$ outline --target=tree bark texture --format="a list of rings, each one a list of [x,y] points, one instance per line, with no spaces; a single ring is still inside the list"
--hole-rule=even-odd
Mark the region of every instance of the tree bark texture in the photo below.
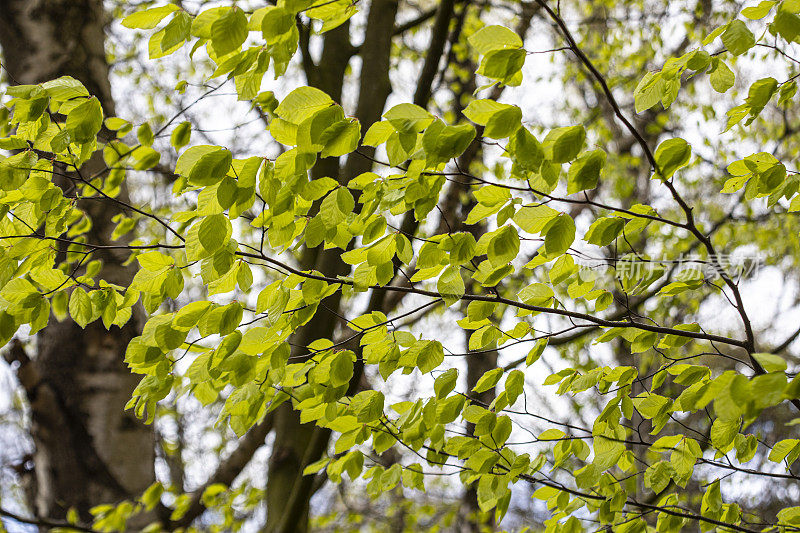
[[[89,510],[95,505],[134,498],[153,482],[154,438],[152,429],[123,409],[139,379],[124,366],[124,355],[128,342],[141,331],[141,317],[134,316],[124,328],[112,327],[109,332],[98,320],[82,329],[70,319],[59,322],[54,319],[36,337],[36,355],[30,359],[17,352],[6,357],[20,362],[20,380],[28,395],[32,413],[32,435],[34,442],[35,495],[31,507],[36,516],[62,519],[69,508],[76,508],[84,520],[90,519]],[[105,17],[102,0],[0,0],[0,40],[4,67],[12,84],[35,84],[66,75],[79,79],[100,102],[107,117],[115,112],[104,47]],[[91,239],[98,244],[110,244],[114,224],[111,218],[122,211],[104,202],[85,201],[78,204],[92,219]],[[109,253],[92,256],[103,260],[102,279],[125,286],[134,277],[131,268],[122,265],[126,257]],[[99,152],[79,172],[89,176],[105,167]],[[127,190],[122,190],[119,199],[127,202]]]

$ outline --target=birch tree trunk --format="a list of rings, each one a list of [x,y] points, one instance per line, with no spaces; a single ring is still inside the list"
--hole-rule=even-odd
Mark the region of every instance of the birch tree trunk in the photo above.
[[[54,319],[37,335],[35,356],[29,359],[17,342],[9,355],[20,363],[19,378],[28,395],[32,413],[32,436],[35,444],[33,513],[40,517],[63,518],[69,508],[76,508],[84,520],[89,520],[92,506],[135,497],[153,482],[154,438],[152,430],[123,409],[139,379],[129,372],[123,361],[127,343],[140,332],[140,321],[134,317],[125,327],[106,330],[100,322],[89,324],[85,330],[69,319],[59,322]],[[115,113],[104,46],[105,15],[102,0],[0,0],[0,40],[4,67],[12,84],[34,84],[65,75],[78,79],[98,98],[107,116]],[[86,201],[78,203],[92,218],[91,240],[100,244],[111,243],[112,217],[120,212],[103,203]],[[110,252],[92,257],[103,261],[102,278],[126,287],[134,273],[122,264],[125,258]],[[105,167],[100,152],[80,170],[89,174]],[[127,201],[127,191],[122,190],[120,200]]]

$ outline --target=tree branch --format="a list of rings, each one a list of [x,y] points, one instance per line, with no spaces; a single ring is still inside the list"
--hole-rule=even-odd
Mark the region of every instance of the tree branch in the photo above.
[[[8,518],[21,523],[37,526],[41,528],[56,529],[62,529],[66,531],[79,531],[89,533],[100,533],[100,530],[96,530],[89,526],[77,523],[73,524],[66,521],[59,521],[46,519],[25,517],[13,512],[0,508],[0,516]]]
[[[273,428],[273,418],[269,413],[260,423],[254,426],[240,439],[237,447],[225,460],[220,463],[215,471],[204,484],[192,493],[191,500],[188,510],[181,518],[169,521],[168,525],[169,529],[186,528],[207,509],[201,498],[208,487],[215,484],[230,486],[251,460],[256,451],[264,444],[266,437]]]
[[[431,96],[432,85],[436,75],[446,42],[450,23],[454,10],[455,0],[442,0],[437,10],[428,50],[421,70],[413,99],[413,103],[421,107],[426,107]]]

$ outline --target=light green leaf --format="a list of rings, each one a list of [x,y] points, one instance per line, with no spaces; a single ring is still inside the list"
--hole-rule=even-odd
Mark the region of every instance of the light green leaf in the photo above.
[[[421,107],[410,103],[402,103],[391,107],[383,116],[393,127],[397,132],[404,133],[416,133],[421,131],[428,127],[434,121],[434,117],[427,111]]]
[[[778,11],[770,27],[788,42],[794,42],[800,33],[800,16],[791,12],[782,6]]]
[[[755,39],[752,32],[748,29],[746,25],[743,21],[736,19],[729,24],[721,36],[722,41],[725,47],[733,54],[738,56],[746,52],[755,45]]]
[[[201,145],[188,148],[178,159],[175,169],[177,174],[187,177],[192,184],[201,185],[213,185],[222,179],[229,170],[232,160],[232,155],[230,151],[218,146]]]
[[[734,85],[735,80],[735,76],[726,63],[718,58],[712,58],[712,67],[709,72],[710,82],[714,90],[720,93],[724,93]]]
[[[523,49],[500,49],[490,51],[484,56],[476,73],[501,82],[510,86],[516,86],[520,85],[522,80],[520,72],[524,64],[527,55]]]
[[[533,234],[538,234],[545,228],[550,221],[557,217],[560,213],[547,205],[543,204],[539,205],[530,205],[522,207],[513,217],[514,222],[522,229],[527,232]]]
[[[601,170],[605,164],[606,154],[603,150],[594,150],[580,155],[576,161],[571,164],[568,174],[568,194],[573,194],[584,190],[596,188],[598,182]]]
[[[520,108],[514,105],[504,104],[488,99],[472,100],[464,111],[464,115],[469,119],[477,124],[485,126],[484,135],[490,138],[499,139],[509,137],[521,127],[522,112]]]
[[[211,45],[215,53],[219,56],[224,56],[234,51],[238,51],[247,38],[248,34],[247,23],[247,19],[244,13],[240,8],[232,7],[225,12],[211,24]]]
[[[85,328],[88,323],[93,319],[93,308],[91,300],[85,291],[81,287],[76,287],[71,294],[68,309],[72,318],[80,327]]]
[[[444,356],[442,344],[437,341],[424,341],[417,357],[416,365],[422,373],[428,373],[436,368],[444,362]]]
[[[356,119],[341,121],[336,129],[331,128],[322,134],[320,142],[324,147],[321,153],[321,157],[339,157],[350,153],[356,150],[361,136],[360,124]]]
[[[458,377],[458,370],[454,368],[451,368],[439,375],[434,382],[434,390],[437,399],[445,398],[449,393],[453,391],[456,385]]]
[[[97,134],[101,129],[103,121],[103,112],[100,103],[97,98],[93,97],[86,100],[71,110],[67,116],[66,129],[69,133],[73,141],[80,143],[86,143],[94,140]]]
[[[745,17],[752,20],[758,20],[764,18],[771,10],[777,2],[773,0],[763,0],[756,6],[752,6],[744,8],[741,13]]]
[[[480,393],[484,392],[492,388],[494,388],[501,378],[504,372],[502,368],[495,368],[484,373],[478,381],[473,389],[473,392]]]
[[[136,258],[142,268],[154,272],[160,271],[160,270],[172,267],[175,263],[172,258],[157,251],[151,251],[138,255]]]
[[[609,217],[601,217],[594,221],[585,235],[585,240],[590,243],[600,246],[607,246],[615,240],[625,225],[625,221],[619,218]]]
[[[567,213],[561,213],[549,223],[546,229],[544,248],[544,254],[547,258],[551,259],[563,254],[568,250],[574,241],[576,228],[573,220]]]
[[[680,138],[673,138],[663,141],[657,148],[654,155],[660,171],[659,176],[664,179],[668,179],[680,168],[686,165],[689,161],[692,152],[691,147],[686,141]]]
[[[784,372],[787,368],[787,363],[785,359],[778,355],[770,353],[755,353],[751,356],[768,372]]]
[[[516,230],[513,226],[507,225],[495,231],[489,242],[488,249],[488,256],[489,260],[494,267],[500,267],[510,262],[516,257],[519,252],[520,246],[520,241]]]
[[[333,386],[342,386],[348,384],[353,375],[353,370],[354,366],[352,356],[352,352],[344,350],[335,354],[330,365],[330,381]]]
[[[437,284],[437,290],[442,296],[448,306],[452,306],[465,294],[465,285],[458,266],[450,265],[443,272],[439,278]]]
[[[543,148],[536,138],[526,128],[520,127],[509,143],[508,148],[511,158],[515,166],[524,171],[538,171],[542,163],[544,156]]]
[[[637,113],[650,109],[661,101],[665,90],[665,82],[660,72],[648,72],[641,80],[634,91],[635,107]]]
[[[273,45],[283,39],[286,34],[290,33],[295,24],[295,15],[291,12],[282,7],[267,6],[263,16],[261,27],[262,34],[264,39],[268,45]]]
[[[170,138],[171,145],[177,150],[189,144],[191,136],[191,123],[187,121],[179,123],[172,132]]]
[[[135,29],[151,29],[156,27],[165,17],[179,9],[177,5],[171,3],[166,5],[152,8],[141,11],[137,11],[125,17],[122,21],[122,25],[128,28]]]
[[[198,237],[201,244],[207,252],[212,253],[224,245],[230,236],[232,231],[231,224],[225,215],[221,214],[206,216],[200,223],[198,230]]]
[[[497,25],[490,25],[481,29],[468,38],[469,44],[479,53],[484,55],[494,50],[513,48],[521,48],[523,45],[521,38],[513,31],[503,26]]]
[[[562,127],[553,129],[548,133],[543,142],[543,145],[546,157],[556,163],[565,163],[574,160],[582,148],[586,137],[585,129],[581,124],[576,126]]]
[[[276,115],[293,124],[299,124],[314,114],[334,104],[333,100],[325,93],[318,89],[311,87],[300,87],[291,91],[281,102],[275,110]]]
[[[476,134],[475,129],[471,124],[463,124],[455,126],[445,126],[443,122],[437,120],[427,128],[423,137],[423,148],[426,154],[428,164],[435,164],[445,163],[463,153],[475,137]]]

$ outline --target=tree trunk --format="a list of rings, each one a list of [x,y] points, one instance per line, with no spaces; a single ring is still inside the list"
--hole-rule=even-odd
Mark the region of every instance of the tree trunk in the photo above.
[[[317,460],[325,453],[331,434],[330,430],[300,423],[299,413],[287,402],[275,411],[275,438],[270,458],[266,493],[267,511],[266,532],[304,532],[308,529],[309,501],[314,492],[313,477],[303,477],[302,472],[305,466]],[[365,36],[360,52],[362,60],[359,84],[359,97],[356,111],[363,133],[379,118],[391,89],[388,75],[392,33],[398,5],[396,0],[373,0],[370,5]],[[345,24],[325,35],[318,67],[305,52],[304,67],[308,83],[324,91],[333,99],[340,102],[347,67],[355,51],[351,44],[349,24]],[[293,341],[299,355],[306,351],[304,347],[317,338],[333,338],[339,317],[341,293],[337,292],[323,301],[312,320],[296,332]],[[343,184],[373,166],[370,159],[351,154],[342,170],[338,158],[320,159],[312,170],[312,178],[335,177]],[[341,259],[341,250],[317,248],[304,250],[301,260],[303,269],[314,269],[328,276],[345,275],[351,270]],[[350,389],[355,390],[361,375],[358,364]]]
[[[26,372],[19,372],[20,380],[28,395],[32,413],[32,435],[35,445],[35,495],[32,508],[37,517],[64,518],[69,508],[76,508],[84,520],[90,519],[89,510],[96,505],[134,498],[153,482],[154,438],[151,428],[142,424],[124,408],[138,380],[124,365],[124,355],[128,342],[141,331],[141,319],[135,315],[125,327],[106,330],[100,322],[89,324],[85,330],[69,319],[59,322],[54,320],[36,336],[36,357],[29,361],[17,344],[16,357]],[[78,79],[99,99],[107,116],[115,113],[104,47],[105,14],[101,0],[0,0],[0,37],[5,67],[12,83],[34,84],[65,75]],[[93,242],[105,244],[111,243],[112,217],[121,211],[98,201],[78,204],[92,217],[93,228],[89,235]],[[108,253],[92,257],[103,261],[102,279],[127,286],[133,277],[132,269],[123,265],[124,256]],[[90,174],[105,167],[99,152],[82,170]],[[122,190],[120,200],[127,201],[127,192]]]
[[[302,474],[304,467],[318,459],[325,450],[315,451],[323,437],[326,445],[329,433],[311,423],[301,424],[299,412],[294,410],[289,401],[275,409],[274,440],[268,466],[266,493],[267,512],[265,530],[269,532],[306,532],[308,527],[310,488],[309,480],[304,480]],[[343,82],[346,68],[352,55],[352,48],[349,38],[349,22],[325,34],[319,69],[314,66],[306,70],[307,82],[325,92],[336,101],[341,101]],[[332,338],[338,320],[335,314],[326,310],[339,310],[341,293],[337,292],[322,301],[316,315],[293,335],[293,356],[306,353],[305,347],[317,338]],[[320,247],[303,249],[301,261],[303,269],[316,269],[324,275],[335,276],[348,273],[347,265],[341,260],[341,251],[336,249],[324,250]],[[331,157],[318,160],[312,171],[312,178],[317,179],[326,176],[339,176],[339,159]]]

